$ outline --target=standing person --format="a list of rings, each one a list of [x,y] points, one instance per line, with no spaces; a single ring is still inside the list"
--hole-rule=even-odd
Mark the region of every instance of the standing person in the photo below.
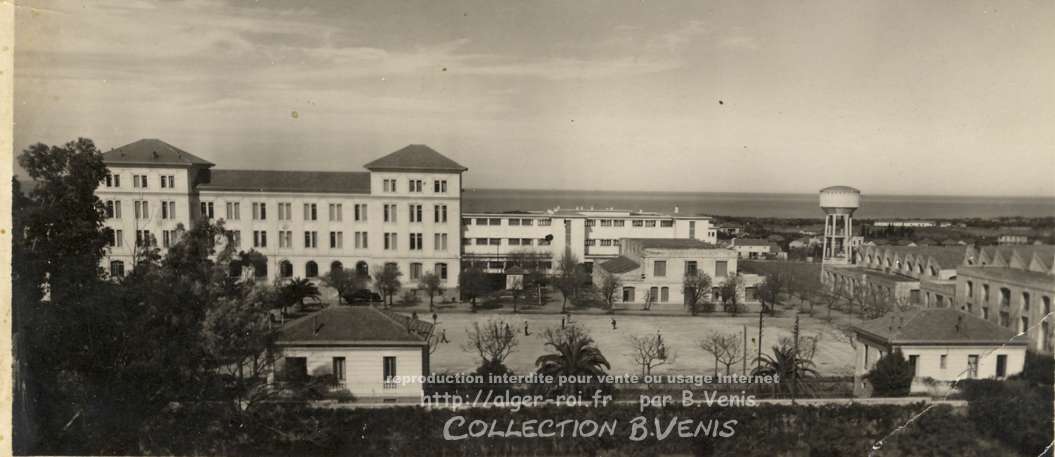
[[[414,320],[418,320],[419,317],[417,312],[415,311],[413,312],[412,313],[412,319]]]
[[[526,336],[530,336],[529,328],[529,324],[527,320],[525,320],[524,323],[524,335]]]
[[[432,319],[434,323],[435,324],[436,324],[438,320],[438,316],[434,311],[432,314]]]
[[[449,341],[446,335],[446,331],[445,328],[443,329],[441,329],[441,342],[444,343],[449,343]]]
[[[562,329],[566,328],[566,318],[563,316],[562,315],[561,322],[561,327]]]
[[[611,322],[612,330],[616,330],[617,328],[617,321],[613,318],[612,317]]]

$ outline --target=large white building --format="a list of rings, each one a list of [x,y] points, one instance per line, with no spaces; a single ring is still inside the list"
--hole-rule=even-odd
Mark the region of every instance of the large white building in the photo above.
[[[237,251],[255,250],[268,258],[254,273],[261,278],[294,277],[318,277],[337,267],[366,271],[385,264],[396,264],[411,282],[426,271],[435,271],[451,288],[458,283],[462,174],[468,169],[424,145],[411,145],[366,164],[364,172],[330,171],[229,170],[215,169],[212,163],[157,139],[144,139],[104,153],[103,158],[111,173],[96,192],[107,208],[107,224],[114,233],[104,266],[114,275],[124,275],[134,262],[137,246],[154,245],[164,250],[174,243],[182,230],[201,220],[223,220]]]
[[[474,264],[490,272],[502,272],[511,254],[522,252],[534,253],[543,259],[542,264],[555,266],[566,250],[590,268],[594,263],[617,257],[620,253],[620,240],[626,238],[679,239],[691,239],[713,244],[717,242],[716,230],[710,217],[625,210],[558,209],[543,211],[516,211],[500,213],[466,213],[462,215],[463,235],[463,261]]]

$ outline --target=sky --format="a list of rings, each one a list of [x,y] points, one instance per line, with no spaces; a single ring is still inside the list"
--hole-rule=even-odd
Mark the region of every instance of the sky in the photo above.
[[[1047,1],[712,1],[437,1],[319,2],[191,0],[20,1],[16,13],[15,150],[39,142],[55,144],[86,136],[105,150],[143,138],[158,138],[227,168],[359,171],[365,162],[412,143],[425,143],[468,167],[465,187],[726,192],[814,192],[830,184],[852,185],[872,194],[1055,196],[1055,2]]]

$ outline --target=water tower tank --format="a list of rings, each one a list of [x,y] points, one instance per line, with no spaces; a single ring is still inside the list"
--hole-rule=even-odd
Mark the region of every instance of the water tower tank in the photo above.
[[[852,213],[860,207],[860,190],[847,186],[831,186],[820,190],[820,198],[819,196],[820,207],[828,214]]]

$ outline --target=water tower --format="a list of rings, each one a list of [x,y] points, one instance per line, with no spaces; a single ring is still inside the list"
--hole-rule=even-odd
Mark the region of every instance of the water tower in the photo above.
[[[860,190],[847,186],[832,186],[820,190],[819,202],[822,209],[826,213],[823,245],[822,264],[844,265],[852,263],[853,255],[851,241],[853,234],[853,212],[860,207]]]

